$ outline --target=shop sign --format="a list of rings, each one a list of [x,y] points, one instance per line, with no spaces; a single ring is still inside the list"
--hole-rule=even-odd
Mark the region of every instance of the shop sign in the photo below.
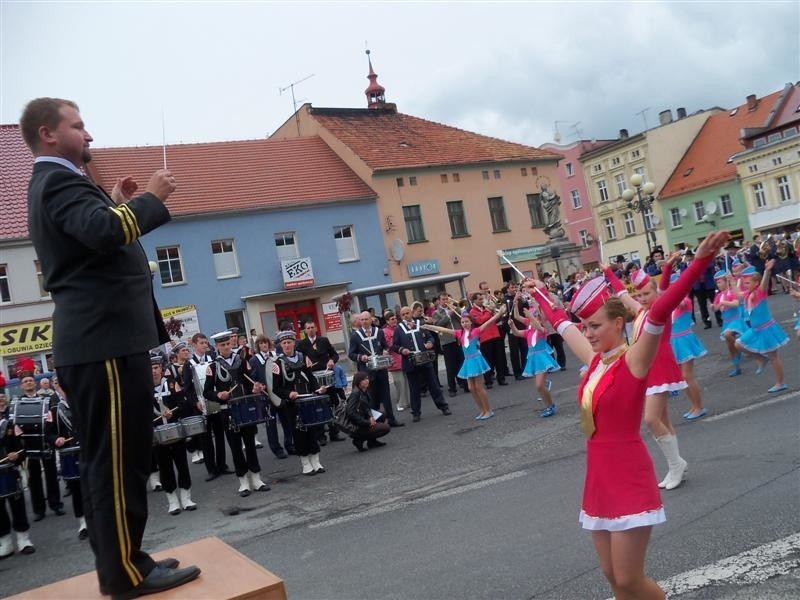
[[[196,305],[192,304],[180,306],[164,308],[160,310],[162,318],[165,322],[172,318],[181,321],[182,336],[181,337],[182,340],[189,340],[195,334],[200,332],[200,330]]]
[[[281,261],[281,269],[285,288],[289,289],[313,286],[315,283],[311,260],[308,256],[303,258],[290,259]]]
[[[548,246],[544,245],[538,245],[536,246],[532,246],[508,249],[502,250],[506,258],[512,262],[518,262],[538,259],[545,255],[549,257],[549,253]],[[502,259],[504,258],[498,256],[499,263],[507,267],[507,263]]]
[[[52,319],[35,322],[18,324],[0,327],[0,356],[11,356],[50,350],[52,346]]]
[[[335,301],[330,303],[322,303],[323,314],[326,332],[337,331],[342,330],[342,323],[341,316],[338,310],[337,304]]]
[[[440,272],[439,259],[430,259],[432,260],[419,261],[407,264],[408,273],[410,277],[414,277],[434,275]]]

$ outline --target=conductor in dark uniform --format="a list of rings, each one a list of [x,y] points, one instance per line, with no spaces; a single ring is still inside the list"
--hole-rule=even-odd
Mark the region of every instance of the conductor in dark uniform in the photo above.
[[[172,588],[198,577],[198,567],[178,568],[176,559],[157,562],[141,549],[147,517],[146,481],[149,473],[152,442],[152,394],[149,349],[169,340],[155,301],[147,256],[137,239],[171,219],[164,202],[177,187],[169,171],[160,169],[151,178],[143,195],[132,198],[139,186],[129,177],[120,178],[109,196],[80,171],[91,159],[89,145],[92,140],[73,101],[41,97],[27,104],[20,121],[22,136],[35,157],[28,195],[29,231],[42,267],[44,286],[54,299],[54,363],[62,387],[71,401],[74,423],[81,449],[81,480],[86,521],[102,594],[128,598]]]

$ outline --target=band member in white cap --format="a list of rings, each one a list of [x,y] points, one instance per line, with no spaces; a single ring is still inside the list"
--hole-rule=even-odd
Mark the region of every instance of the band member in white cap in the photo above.
[[[18,492],[10,496],[0,497],[0,559],[6,558],[14,553],[15,549],[23,554],[31,554],[35,552],[35,548],[28,534],[30,527],[26,511],[24,495],[22,489],[18,487]],[[0,416],[0,458],[13,466],[9,469],[16,482],[19,487],[19,475],[17,468],[24,459],[24,451],[21,438],[15,434],[15,427],[4,417]],[[9,519],[6,506],[10,509],[12,519]]]
[[[235,421],[230,408],[233,399],[253,393],[259,394],[265,389],[261,383],[252,384],[244,374],[241,358],[232,351],[231,335],[229,330],[212,335],[218,354],[216,359],[207,367],[204,394],[206,401],[219,402],[225,425],[225,433],[232,455],[237,476],[239,480],[239,494],[244,497],[250,495],[251,489],[257,491],[267,491],[271,488],[261,480],[260,474],[261,470],[255,447],[256,424],[239,425]]]
[[[276,340],[282,349],[282,353],[273,364],[273,392],[286,403],[286,413],[294,426],[293,436],[295,449],[299,456],[304,476],[326,472],[320,461],[320,447],[318,442],[322,425],[305,426],[299,416],[296,401],[301,394],[327,394],[327,388],[319,385],[301,353],[296,352],[294,331],[285,330],[277,333]]]

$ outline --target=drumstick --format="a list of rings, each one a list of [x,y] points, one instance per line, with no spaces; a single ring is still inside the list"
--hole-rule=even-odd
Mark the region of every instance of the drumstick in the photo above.
[[[153,421],[154,422],[155,422],[160,419],[165,418],[167,418],[162,415],[159,416],[154,418]],[[178,412],[180,409],[180,407],[176,407],[176,408],[172,410],[172,413]],[[68,441],[70,440],[65,440]]]
[[[0,461],[0,465],[10,459],[9,458],[9,457],[6,457],[1,460]],[[26,452],[24,451],[26,450],[22,449],[16,452],[19,454]]]
[[[503,251],[501,250],[497,250],[497,255],[516,271],[524,280],[527,277],[508,259],[507,259]]]
[[[783,280],[792,285],[796,287],[800,288],[800,283],[793,281],[790,279],[785,277],[778,274],[775,274],[776,277]]]

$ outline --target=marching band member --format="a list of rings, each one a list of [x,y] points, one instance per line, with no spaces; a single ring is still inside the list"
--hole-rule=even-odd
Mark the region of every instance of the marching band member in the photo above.
[[[289,454],[295,454],[292,431],[293,427],[289,416],[283,403],[275,400],[272,381],[272,367],[276,358],[271,341],[264,334],[259,334],[255,340],[256,353],[250,362],[252,376],[255,381],[264,384],[271,401],[268,405],[269,412],[266,426],[268,444],[277,459],[286,459]],[[285,448],[281,446],[278,436],[277,423],[279,419],[283,433],[283,440]]]
[[[203,414],[206,418],[206,432],[202,439],[203,446],[202,454],[207,473],[206,481],[210,481],[221,475],[231,473],[226,462],[225,435],[225,427],[220,409],[220,404],[215,401],[206,401],[203,395],[206,367],[213,362],[207,336],[202,333],[195,333],[191,339],[192,352],[187,364],[188,369],[184,369],[183,387],[189,401],[193,403],[198,414]]]
[[[239,327],[231,327],[227,329],[232,333],[231,344],[233,353],[239,355],[242,361],[243,374],[252,379],[250,368],[250,362],[255,352],[248,347],[247,342],[247,336],[243,335],[239,335]],[[264,448],[262,443],[258,438],[256,429],[255,446],[257,449]]]
[[[735,345],[736,338],[742,335],[747,328],[742,317],[742,309],[741,304],[734,289],[734,285],[730,271],[721,270],[714,275],[718,291],[712,303],[712,307],[715,312],[720,311],[723,322],[720,339],[726,343],[733,368],[728,377],[735,377],[742,373],[740,366],[742,355]]]
[[[448,405],[443,396],[435,376],[432,363],[428,362],[416,365],[412,359],[412,354],[420,351],[433,349],[433,341],[430,334],[426,331],[421,329],[412,317],[412,310],[405,305],[400,312],[402,321],[395,330],[391,350],[403,355],[403,371],[407,374],[410,390],[410,401],[413,421],[418,422],[421,418],[421,387],[426,383],[432,399],[438,409],[445,415],[452,414]]]
[[[339,360],[339,355],[330,342],[326,337],[317,335],[316,323],[312,320],[304,322],[303,327],[306,337],[296,342],[296,350],[305,356],[309,367],[314,371],[328,370],[333,371],[335,365]],[[332,442],[345,441],[344,437],[340,436],[334,422],[328,424],[329,437]],[[335,391],[333,386],[330,386],[329,393],[332,408],[338,406],[339,398]],[[324,441],[324,430],[320,441]],[[387,391],[388,389],[388,374],[387,376]]]
[[[466,379],[474,400],[479,410],[476,420],[484,420],[494,417],[495,413],[491,409],[488,396],[482,380],[482,375],[490,368],[479,348],[479,337],[482,331],[496,322],[506,313],[506,306],[501,306],[490,319],[478,327],[473,317],[468,313],[461,316],[461,329],[453,329],[427,324],[422,326],[423,329],[454,336],[458,342],[463,352],[464,358],[458,377]]]
[[[390,427],[400,427],[405,425],[397,421],[392,408],[388,369],[368,369],[367,362],[372,355],[388,355],[389,349],[383,332],[380,328],[374,327],[371,313],[365,311],[360,314],[360,328],[354,330],[351,335],[348,356],[356,365],[356,370],[368,373],[369,377],[372,403],[370,408],[380,411],[383,407],[383,412]]]
[[[188,463],[185,441],[181,439],[172,443],[155,447],[161,483],[168,500],[168,512],[172,515],[180,514],[181,510],[196,511],[196,505],[191,498],[191,480]],[[164,376],[163,367],[163,357],[157,353],[150,356],[154,390],[153,412],[156,417],[153,425],[165,425],[169,423],[178,423],[180,417],[186,416],[186,400],[175,381]],[[177,484],[173,464],[178,475]]]
[[[51,437],[51,444],[56,447],[59,451],[65,448],[73,448],[79,446],[78,440],[72,420],[72,414],[66,394],[60,386],[55,376],[53,382],[58,402],[54,409],[55,415],[54,420],[55,430]],[[67,479],[65,482],[72,498],[73,514],[79,521],[78,538],[83,541],[89,537],[84,513],[82,493],[80,479]]]
[[[676,432],[669,417],[668,404],[669,393],[688,387],[675,358],[670,341],[672,321],[668,319],[664,326],[664,333],[659,339],[658,354],[647,374],[647,382],[644,419],[667,461],[669,469],[664,479],[659,483],[659,487],[670,490],[680,486],[684,479],[688,464],[680,454]],[[637,293],[638,302],[632,298],[623,285],[607,265],[601,265],[612,289],[628,309],[635,314],[632,335],[634,343],[642,334],[650,308],[659,296],[655,283],[643,270],[637,270],[632,274],[631,279]],[[660,283],[663,287],[669,284],[669,277],[662,276]]]
[[[24,495],[20,488],[19,493],[6,497],[0,497],[0,559],[6,558],[14,553],[15,548],[23,554],[31,554],[35,552],[35,548],[28,534],[30,527],[26,512]],[[17,467],[23,462],[24,450],[20,436],[16,436],[15,427],[5,418],[0,418],[0,461],[13,464],[12,473],[19,486],[19,474]],[[10,520],[6,506],[10,509],[11,515]],[[4,411],[6,407],[0,405],[0,410]],[[12,537],[12,526],[14,533]]]
[[[220,413],[225,427],[225,434],[233,458],[235,469],[240,484],[238,492],[241,497],[250,496],[251,490],[260,491],[267,491],[271,488],[260,479],[261,470],[256,451],[255,440],[257,425],[253,424],[237,426],[230,410],[231,399],[247,395],[251,390],[257,394],[263,392],[264,386],[258,382],[252,385],[246,376],[241,358],[238,354],[233,353],[231,332],[225,331],[212,335],[218,354],[216,358],[207,368],[203,394],[206,401],[218,402],[221,409]]]
[[[186,400],[181,418],[192,416],[198,416],[202,414],[196,405],[196,392],[192,397],[188,388],[194,387],[191,385],[185,388],[184,383],[185,375],[184,371],[190,369],[189,364],[191,353],[189,346],[186,342],[181,341],[174,346],[172,350],[175,361],[167,365],[165,372],[165,376],[175,384],[177,388],[184,396]],[[197,464],[204,462],[202,450],[203,438],[198,438],[192,437],[186,441],[186,450],[192,457],[192,463]]]
[[[295,344],[296,338],[293,330],[285,330],[277,333],[276,339],[281,348],[282,352],[273,365],[273,392],[285,403],[290,421],[294,426],[293,437],[296,451],[300,459],[303,474],[308,476],[326,472],[320,461],[319,433],[321,426],[305,426],[299,417],[296,401],[301,394],[325,394],[328,388],[319,386],[311,370],[306,364],[304,356],[296,351]]]
[[[484,374],[485,383],[487,388],[491,388],[493,383],[492,376],[492,369],[494,370],[498,384],[502,386],[507,385],[505,379],[507,368],[505,357],[504,339],[501,335],[497,324],[494,322],[480,332],[480,350],[490,366],[490,370]],[[482,291],[472,293],[471,298],[472,305],[469,313],[473,318],[477,327],[490,320],[497,309],[485,307],[487,298]],[[491,294],[487,289],[486,293]]]
[[[393,360],[392,365],[387,369],[391,374],[397,400],[397,411],[402,412],[410,407],[410,403],[409,386],[407,378],[402,370],[402,356],[395,352],[390,350],[389,354]],[[388,310],[384,312],[384,318],[386,322],[386,326],[382,329],[387,346],[391,349],[393,342],[394,333],[397,329],[398,325],[398,317],[393,310]]]

